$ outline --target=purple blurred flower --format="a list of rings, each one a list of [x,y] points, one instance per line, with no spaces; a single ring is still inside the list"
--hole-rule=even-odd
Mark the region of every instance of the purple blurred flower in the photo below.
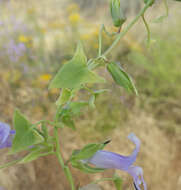
[[[22,43],[18,43],[16,44],[14,40],[12,40],[3,47],[5,48],[7,53],[9,57],[12,62],[18,62],[21,57],[25,54],[26,50],[26,46]]]
[[[136,147],[130,156],[123,156],[112,152],[100,150],[95,153],[92,157],[86,160],[83,160],[83,162],[89,163],[94,165],[99,168],[103,168],[108,169],[112,168],[113,169],[117,169],[125,171],[131,175],[133,177],[135,188],[137,188],[137,190],[141,190],[140,185],[143,184],[145,190],[147,189],[146,184],[143,177],[143,171],[141,167],[135,166],[133,164],[136,160],[136,158],[140,148],[140,141],[132,132],[128,137],[136,146]]]
[[[11,130],[10,126],[8,124],[0,122],[0,149],[4,148],[11,147],[12,143],[12,138],[15,133],[15,130]]]

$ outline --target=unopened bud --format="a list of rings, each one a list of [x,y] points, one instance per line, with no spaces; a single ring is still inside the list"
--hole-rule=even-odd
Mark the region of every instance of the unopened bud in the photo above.
[[[154,4],[155,0],[150,0],[152,1],[148,0],[144,0],[145,5],[146,4],[150,1],[150,6],[152,6]]]
[[[113,22],[115,27],[121,27],[122,25],[126,20],[126,18],[124,14],[120,4],[120,0],[110,0],[110,9]]]

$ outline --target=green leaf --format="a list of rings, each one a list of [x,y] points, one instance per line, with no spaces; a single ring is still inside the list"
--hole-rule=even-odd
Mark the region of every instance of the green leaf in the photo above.
[[[71,112],[75,115],[80,114],[82,108],[85,108],[83,107],[88,106],[88,102],[87,102],[81,101],[83,102],[71,102],[70,105]]]
[[[73,167],[78,169],[85,173],[93,173],[91,174],[103,172],[105,171],[105,169],[92,167],[88,165],[78,161],[72,161],[71,163]]]
[[[63,88],[61,94],[56,102],[56,105],[59,106],[60,106],[66,103],[69,99],[71,95],[71,91],[68,89],[64,88],[64,90]]]
[[[123,70],[120,66],[113,62],[112,62],[107,65],[107,69],[116,83],[120,86],[121,86],[127,90],[129,92],[133,92],[137,95],[138,94],[135,86],[128,74]]]
[[[16,133],[12,143],[11,153],[16,153],[29,148],[31,146],[40,143],[44,141],[44,138],[34,129],[29,121],[17,110],[16,110],[14,114],[13,123],[14,123],[14,127],[16,131]]]
[[[93,144],[89,144],[85,146],[79,151],[75,153],[74,151],[72,155],[70,159],[71,160],[82,160],[87,159],[91,157],[99,150],[103,149],[106,144],[102,143],[91,143]]]
[[[100,83],[105,82],[105,79],[104,79],[88,69],[87,64],[87,59],[85,55],[81,44],[79,43],[75,54],[73,58],[61,68],[57,74],[53,79],[50,84],[49,88],[78,88],[80,85],[88,83]]]
[[[19,163],[22,164],[30,162],[35,160],[40,157],[48,155],[54,152],[52,152],[52,147],[51,149],[49,148],[37,148],[31,152],[22,159]]]
[[[46,142],[48,139],[48,135],[49,137],[48,132],[48,130],[46,125],[45,122],[42,122],[41,127],[42,132]]]
[[[96,95],[94,94],[90,97],[89,102],[89,106],[94,109],[96,106],[95,105],[95,101]]]
[[[116,174],[114,174],[114,176],[113,181],[116,188],[116,190],[122,190],[122,179]]]
[[[63,124],[66,124],[64,125],[74,130],[76,129],[75,126],[74,122],[71,117],[70,115],[66,115],[62,117],[62,120]]]

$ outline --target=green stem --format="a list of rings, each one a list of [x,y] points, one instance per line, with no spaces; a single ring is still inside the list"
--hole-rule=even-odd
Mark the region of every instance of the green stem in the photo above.
[[[144,23],[147,31],[147,40],[148,46],[150,43],[150,38],[151,34],[150,31],[149,26],[145,19],[144,15],[143,13],[142,18]]]
[[[58,133],[58,128],[56,127],[54,127],[55,144],[56,150],[56,155],[60,164],[63,169],[66,176],[71,186],[71,189],[74,190],[75,190],[75,187],[72,175],[68,166],[65,165],[61,154],[60,151],[60,147]]]
[[[166,17],[168,17],[169,13],[169,8],[168,7],[167,0],[163,0],[164,5],[166,10]]]
[[[15,160],[6,164],[0,166],[0,169],[3,169],[16,164],[22,159],[17,159],[19,160]]]
[[[99,32],[99,44],[98,57],[101,56],[102,48],[102,37],[103,25],[102,25]]]
[[[129,25],[128,23],[128,26],[120,33],[112,44],[103,54],[105,56],[112,51],[112,50],[118,43],[123,36],[124,38],[124,36],[130,29],[139,19],[145,12],[150,6],[153,0],[149,0],[145,6],[144,7],[139,13],[133,20]]]

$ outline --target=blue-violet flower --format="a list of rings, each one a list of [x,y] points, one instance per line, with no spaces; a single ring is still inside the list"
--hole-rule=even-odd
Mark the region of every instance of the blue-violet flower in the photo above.
[[[102,150],[97,151],[91,158],[82,161],[84,162],[92,164],[99,168],[110,169],[117,169],[125,171],[130,174],[133,178],[135,187],[137,190],[141,190],[140,185],[143,184],[144,190],[146,190],[147,189],[146,184],[143,177],[143,171],[141,167],[135,166],[133,164],[136,160],[136,158],[140,148],[140,141],[132,132],[128,137],[136,146],[134,150],[130,156],[123,156],[116,153]]]
[[[8,124],[1,122],[0,123],[0,149],[5,148],[11,147],[12,143],[12,139],[14,134],[15,134],[15,130],[11,130],[10,126]]]

